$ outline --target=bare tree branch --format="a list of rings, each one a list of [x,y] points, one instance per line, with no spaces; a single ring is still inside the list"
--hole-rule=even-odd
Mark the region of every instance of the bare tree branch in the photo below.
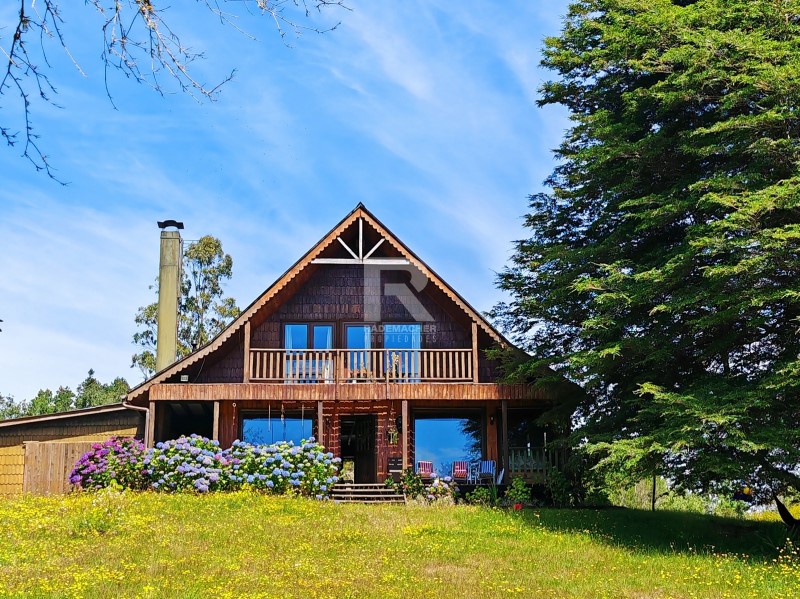
[[[233,78],[235,69],[216,83],[209,84],[199,80],[191,71],[192,63],[203,57],[203,53],[184,45],[178,31],[167,22],[169,6],[160,7],[159,0],[85,0],[86,6],[93,7],[100,16],[103,45],[101,55],[106,93],[115,108],[110,86],[109,72],[117,71],[162,95],[175,86],[198,101],[215,99],[222,86]],[[64,22],[59,12],[59,0],[19,0],[19,18],[10,40],[4,40],[0,29],[0,52],[8,61],[0,79],[0,98],[17,97],[21,102],[20,119],[24,124],[24,134],[5,123],[9,120],[7,106],[0,106],[0,135],[10,147],[22,146],[22,154],[36,169],[57,180],[54,170],[38,143],[32,120],[32,99],[36,97],[43,102],[56,105],[52,98],[57,92],[49,77],[48,49],[54,46],[65,53],[81,74],[85,73],[70,52],[62,30]],[[237,24],[242,12],[270,17],[284,42],[289,31],[299,35],[303,32],[325,33],[336,29],[340,23],[325,29],[303,24],[299,21],[332,6],[348,10],[341,0],[196,0],[196,4],[208,11],[224,25],[230,26],[240,33],[254,39]],[[30,54],[28,47],[29,40],[36,37],[39,43],[39,50]]]

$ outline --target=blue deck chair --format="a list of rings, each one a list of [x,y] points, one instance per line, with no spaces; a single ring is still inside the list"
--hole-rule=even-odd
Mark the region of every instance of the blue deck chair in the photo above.
[[[485,481],[494,482],[495,480],[496,466],[496,462],[493,460],[485,460],[479,462],[478,477],[478,483]]]

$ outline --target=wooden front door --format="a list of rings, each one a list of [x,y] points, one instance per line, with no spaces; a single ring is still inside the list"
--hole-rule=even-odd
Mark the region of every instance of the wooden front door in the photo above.
[[[352,460],[354,464],[354,483],[377,483],[376,436],[376,417],[372,415],[341,416],[341,456],[343,461]]]

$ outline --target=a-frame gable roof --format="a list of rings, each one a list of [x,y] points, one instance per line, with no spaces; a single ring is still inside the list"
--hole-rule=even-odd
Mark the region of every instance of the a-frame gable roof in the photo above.
[[[151,385],[165,382],[188,367],[207,357],[220,348],[240,330],[271,301],[305,270],[318,261],[334,261],[323,257],[341,246],[355,259],[368,258],[369,249],[363,248],[354,252],[342,238],[344,234],[367,223],[382,239],[378,245],[386,244],[408,263],[415,267],[488,335],[493,340],[501,346],[511,346],[510,342],[490,324],[487,320],[378,220],[363,204],[359,203],[353,210],[254,301],[216,337],[204,346],[174,363],[130,391],[128,395],[128,401],[134,401],[148,391]],[[383,248],[384,254],[388,248]]]

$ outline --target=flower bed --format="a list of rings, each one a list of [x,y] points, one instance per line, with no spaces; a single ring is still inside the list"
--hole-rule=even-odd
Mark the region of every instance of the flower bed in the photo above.
[[[230,449],[220,449],[218,441],[195,435],[157,444],[155,448],[145,449],[140,441],[117,437],[96,445],[79,459],[70,476],[70,482],[78,488],[97,489],[112,486],[135,489],[151,489],[164,492],[190,491],[199,492],[229,491],[248,488],[279,494],[291,493],[323,499],[327,497],[331,486],[337,482],[338,465],[340,461],[312,438],[297,445],[291,442],[282,442],[271,445],[254,445],[236,440]]]
[[[398,482],[390,478],[385,481],[385,485],[412,500],[420,501],[424,503],[454,503],[459,491],[455,481],[449,476],[434,479],[431,483],[426,485],[420,475],[411,468],[407,468],[401,475]]]

